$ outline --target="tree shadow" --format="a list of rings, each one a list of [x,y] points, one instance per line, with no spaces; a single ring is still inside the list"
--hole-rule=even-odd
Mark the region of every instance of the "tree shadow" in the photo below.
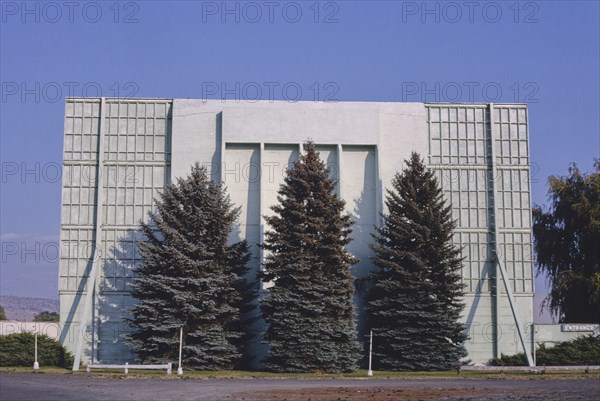
[[[89,340],[89,324],[81,322],[73,321],[76,317],[78,307],[83,310],[86,291],[86,288],[92,268],[93,262],[93,257],[95,250],[95,245],[91,248],[91,255],[87,258],[86,266],[82,275],[79,280],[78,286],[73,298],[65,320],[60,322],[62,326],[61,332],[59,336],[59,342],[75,354],[79,335],[82,323],[87,326],[84,330],[84,349],[82,353],[82,360],[91,357],[91,353],[89,347],[85,347],[86,340]]]
[[[249,248],[251,252],[251,259],[247,266],[247,272],[243,278],[253,295],[253,299],[249,310],[243,312],[240,317],[242,328],[245,331],[244,342],[242,346],[243,357],[237,367],[243,369],[258,369],[262,367],[260,362],[266,355],[268,351],[267,345],[262,342],[263,336],[267,329],[267,325],[261,315],[259,297],[260,286],[258,276],[260,268],[260,251],[257,244],[249,244]],[[230,245],[243,241],[241,237],[241,227],[239,223],[235,223],[233,227],[228,240]]]
[[[209,173],[212,181],[217,182],[221,182],[221,172],[223,160],[222,159],[222,153],[220,149],[222,142],[222,121],[223,113],[219,111],[216,116],[215,137],[215,151],[212,157],[211,162],[210,169]]]
[[[372,235],[375,231],[375,226],[379,224],[377,216],[379,208],[377,204],[378,192],[382,189],[371,179],[370,175],[365,174],[362,185],[362,190],[360,196],[354,199],[354,208],[350,214],[354,224],[351,236],[352,242],[347,246],[348,251],[359,259],[358,263],[352,266],[351,271],[354,278],[355,289],[353,300],[356,309],[357,329],[357,339],[364,347],[363,358],[360,362],[361,366],[365,366],[365,356],[368,349],[368,336],[369,332],[368,323],[367,304],[370,285],[369,275],[375,268],[373,262],[374,252],[369,248],[373,240]],[[368,171],[370,161],[368,157],[365,161],[365,171]]]
[[[131,286],[134,275],[134,269],[140,264],[142,259],[138,251],[137,244],[145,239],[141,229],[128,229],[119,237],[114,239],[113,245],[107,248],[107,253],[104,258],[102,266],[102,275],[100,283],[100,292],[97,298],[98,305],[94,310],[98,312],[94,319],[98,327],[95,331],[97,335],[97,346],[93,351],[97,362],[106,363],[123,363],[138,359],[135,353],[125,340],[125,336],[132,331],[126,320],[132,317],[131,309],[137,302],[131,293]],[[109,235],[108,231],[105,235]]]
[[[490,294],[493,290],[492,286],[495,279],[495,273],[494,269],[495,263],[493,254],[491,238],[488,238],[487,247],[487,252],[480,276],[477,282],[474,293],[468,294],[469,295],[473,295],[473,300],[466,315],[465,322],[465,332],[470,336],[473,325],[479,306],[480,301],[482,296]],[[495,312],[495,303],[499,301],[493,298],[490,304],[492,309],[490,313],[495,334],[497,330],[498,318]],[[494,341],[493,348],[493,354],[497,354],[497,346]],[[487,289],[483,289],[487,279]],[[470,338],[471,342],[474,338]],[[461,251],[464,250],[464,245]]]

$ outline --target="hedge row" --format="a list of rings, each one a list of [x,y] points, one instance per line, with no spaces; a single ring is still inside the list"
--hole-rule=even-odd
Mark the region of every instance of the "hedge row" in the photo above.
[[[543,343],[536,351],[536,366],[570,366],[593,365],[600,365],[600,336],[591,335],[587,335],[568,342],[560,343],[552,347],[547,347]],[[509,356],[502,354],[500,358],[490,360],[489,364],[493,366],[526,366],[527,362],[524,353],[514,354]]]
[[[18,333],[5,336],[0,336],[0,366],[6,367],[21,366],[33,366],[34,360],[34,334],[30,333]],[[73,356],[62,346],[55,340],[45,335],[38,335],[38,361],[41,366],[57,366],[67,368],[71,368],[73,363]]]

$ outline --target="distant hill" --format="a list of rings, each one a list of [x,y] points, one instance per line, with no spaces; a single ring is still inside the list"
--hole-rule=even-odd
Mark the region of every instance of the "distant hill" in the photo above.
[[[32,321],[35,314],[45,311],[55,312],[59,312],[59,301],[51,299],[26,297],[8,296],[2,295],[0,298],[0,304],[4,307],[8,320],[28,321]]]

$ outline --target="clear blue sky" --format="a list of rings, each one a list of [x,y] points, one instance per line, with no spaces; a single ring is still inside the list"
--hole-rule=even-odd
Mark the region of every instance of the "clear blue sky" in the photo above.
[[[588,170],[600,153],[599,8],[598,1],[476,2],[337,1],[333,2],[210,2],[190,1],[88,2],[1,2],[0,47],[2,93],[0,117],[2,170],[1,227],[2,242],[31,244],[14,255],[3,248],[0,293],[57,298],[56,243],[60,224],[60,181],[54,179],[62,158],[64,96],[127,96],[173,98],[222,97],[234,98],[295,99],[299,88],[302,100],[391,101],[472,101],[525,102],[529,104],[533,201],[544,204],[548,175],[565,174],[571,161]],[[34,171],[21,178],[22,170]]]

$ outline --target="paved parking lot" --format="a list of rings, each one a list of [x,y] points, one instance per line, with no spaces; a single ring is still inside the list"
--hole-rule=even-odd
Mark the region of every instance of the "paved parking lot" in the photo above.
[[[168,378],[162,379],[111,378],[83,375],[1,372],[0,377],[0,401],[34,400],[38,401],[103,400],[241,400],[248,401],[269,400],[308,401],[351,400],[355,401],[368,400],[372,401],[387,400],[399,401],[412,400],[505,400],[548,401],[600,400],[600,379],[561,380],[551,379],[518,379],[514,380],[480,379],[336,379],[310,380],[272,379],[253,379],[237,380],[219,379],[213,380]]]

